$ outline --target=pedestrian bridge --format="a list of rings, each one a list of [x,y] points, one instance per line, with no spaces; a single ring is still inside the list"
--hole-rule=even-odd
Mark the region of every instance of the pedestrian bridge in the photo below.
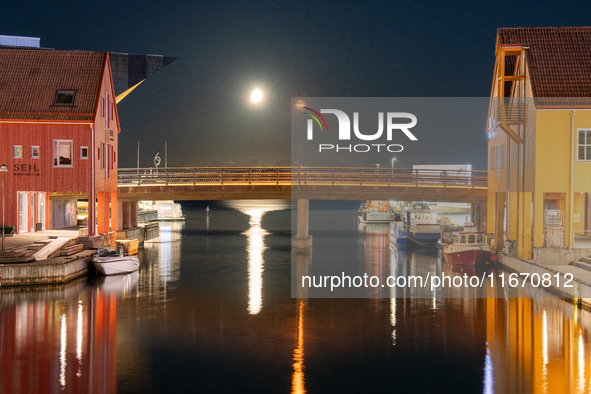
[[[383,200],[461,202],[479,204],[486,203],[487,193],[487,171],[471,171],[388,168],[346,168],[306,167],[301,169],[288,167],[255,167],[233,168],[196,167],[160,169],[152,168],[118,169],[118,200],[208,200],[269,199],[319,199],[342,200]]]

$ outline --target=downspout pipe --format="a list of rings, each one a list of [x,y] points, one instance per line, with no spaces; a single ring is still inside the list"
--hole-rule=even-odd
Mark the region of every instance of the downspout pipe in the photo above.
[[[574,119],[576,114],[576,110],[573,110],[571,114],[571,145],[570,176],[570,193],[569,226],[569,254],[572,253],[573,237],[573,219],[574,197],[573,187],[574,181],[573,177],[574,171]]]

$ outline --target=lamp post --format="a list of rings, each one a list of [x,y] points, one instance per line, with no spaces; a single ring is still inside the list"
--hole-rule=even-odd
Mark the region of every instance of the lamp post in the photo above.
[[[5,175],[8,170],[5,164],[1,164],[3,165],[0,168],[0,172],[2,172],[2,251],[5,251]]]
[[[302,186],[301,185],[301,141],[300,120],[300,114],[301,110],[304,106],[303,100],[299,100],[296,105],[296,106],[300,112],[298,112],[298,187]],[[299,93],[298,97],[301,97],[301,93]]]
[[[391,166],[393,170],[394,166],[394,161],[396,161],[396,158],[392,158],[391,160],[392,166]]]

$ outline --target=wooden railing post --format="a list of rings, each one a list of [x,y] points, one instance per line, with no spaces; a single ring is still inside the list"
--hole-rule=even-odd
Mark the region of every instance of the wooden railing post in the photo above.
[[[138,180],[138,187],[141,183],[141,178],[140,171],[139,168],[137,172]]]
[[[335,170],[333,167],[332,172],[332,185],[336,184],[335,183]]]
[[[415,178],[416,186],[418,186],[419,182],[419,173],[418,171],[420,170],[415,170]]]
[[[166,167],[165,172],[165,184],[168,185],[168,170]]]
[[[224,171],[222,167],[221,172],[221,179],[220,177],[221,185],[225,184],[224,183]]]
[[[307,182],[307,169],[304,169],[304,183],[306,186]]]
[[[472,182],[472,188],[473,188],[475,187],[474,182],[474,173],[472,170],[471,174]]]
[[[250,168],[249,167],[248,174],[248,183],[250,186],[251,182],[251,173],[252,169]]]
[[[447,181],[447,172],[445,169],[443,172],[444,183],[444,187],[446,187]]]
[[[362,184],[362,175],[363,171],[361,168],[359,175],[359,180],[361,186]]]
[[[196,170],[197,169],[193,168],[193,185],[196,185]]]
[[[278,168],[276,169],[277,173],[277,182],[275,183],[279,184],[279,169]]]

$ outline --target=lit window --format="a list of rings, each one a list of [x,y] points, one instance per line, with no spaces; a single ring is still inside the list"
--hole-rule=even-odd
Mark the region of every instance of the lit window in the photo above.
[[[18,145],[15,145],[14,148],[14,158],[22,158],[22,146]]]
[[[578,161],[591,161],[591,130],[578,130]]]
[[[80,149],[80,158],[83,159],[88,159],[88,152],[89,150],[87,146],[81,146]]]
[[[468,242],[470,243],[474,243],[475,241],[475,235],[469,235],[468,238]]]
[[[73,164],[72,157],[73,159],[73,141],[69,140],[54,140],[53,145],[53,165],[57,167],[62,166],[71,167]]]
[[[75,96],[75,91],[57,91],[56,97],[55,100],[55,105],[73,105]]]
[[[39,159],[40,157],[39,146],[32,146],[31,149],[31,158],[35,159]]]

